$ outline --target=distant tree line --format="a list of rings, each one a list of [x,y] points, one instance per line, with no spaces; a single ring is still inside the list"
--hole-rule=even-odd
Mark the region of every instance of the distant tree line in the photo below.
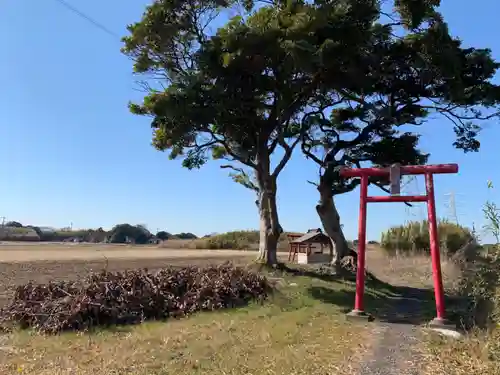
[[[155,235],[148,230],[144,225],[132,225],[127,223],[115,225],[111,230],[107,231],[101,227],[97,229],[67,230],[69,229],[53,229],[29,225],[25,225],[16,221],[10,221],[0,228],[0,240],[5,241],[23,241],[66,242],[115,243],[128,243],[143,244],[174,239],[197,239],[197,236],[192,233],[184,232],[177,234],[172,234],[166,231],[160,231]]]
[[[6,223],[5,226],[10,227],[21,228],[24,226],[20,223],[15,221],[10,221]]]

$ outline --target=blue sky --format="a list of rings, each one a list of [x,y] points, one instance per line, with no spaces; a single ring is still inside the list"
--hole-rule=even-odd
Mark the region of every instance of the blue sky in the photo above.
[[[159,228],[172,232],[191,231],[199,235],[232,230],[257,228],[258,220],[253,194],[230,180],[225,171],[212,164],[194,172],[183,169],[178,161],[169,161],[167,155],[156,151],[150,146],[151,132],[148,119],[131,115],[127,108],[127,101],[140,99],[132,74],[132,62],[120,53],[121,42],[69,11],[54,0],[0,0],[0,33],[3,43],[3,57],[0,61],[0,168],[3,177],[0,186],[0,215],[27,224],[63,227],[72,223],[77,228],[110,227],[117,223],[144,223],[153,231]],[[459,163],[459,175],[443,175],[435,177],[439,217],[449,216],[447,193],[455,192],[458,218],[462,224],[482,226],[481,206],[493,192],[488,193],[485,182],[492,179],[500,189],[500,171],[493,162],[499,160],[500,129],[496,123],[486,124],[481,137],[482,146],[480,154],[464,154],[452,148],[453,133],[448,123],[440,120],[423,127],[422,148],[431,153],[431,163]],[[316,179],[317,168],[297,153],[279,179],[279,208],[282,225],[287,230],[303,231],[320,225],[314,207],[318,198],[315,188],[305,181]],[[442,11],[453,33],[460,36],[466,45],[491,48],[496,58],[500,60],[500,40],[492,31],[496,26],[500,3],[493,0],[483,0],[480,6],[471,7],[466,0],[443,1]],[[140,0],[131,2],[86,0],[67,0],[120,36],[125,34],[125,26],[139,19],[147,2]],[[371,204],[368,211],[368,238],[378,239],[381,231],[390,226],[427,216],[425,207],[408,209],[402,204]],[[352,238],[356,236],[359,190],[337,198],[338,206],[347,235]],[[407,193],[423,193],[424,183],[408,185]]]

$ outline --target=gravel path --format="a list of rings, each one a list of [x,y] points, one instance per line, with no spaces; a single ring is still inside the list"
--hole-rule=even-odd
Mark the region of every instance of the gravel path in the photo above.
[[[393,323],[383,323],[374,328],[373,334],[381,337],[376,344],[376,348],[369,358],[361,364],[359,375],[419,375],[417,355],[412,351],[412,346],[418,344],[419,328],[409,325]]]
[[[420,343],[421,326],[416,323],[423,317],[423,294],[416,292],[400,297],[396,297],[392,299],[393,305],[382,317],[381,321],[376,321],[373,330],[373,335],[380,338],[375,342],[373,351],[365,361],[360,365],[359,375],[419,375],[421,370],[419,364],[419,356],[414,348]],[[398,322],[390,322],[393,319]]]

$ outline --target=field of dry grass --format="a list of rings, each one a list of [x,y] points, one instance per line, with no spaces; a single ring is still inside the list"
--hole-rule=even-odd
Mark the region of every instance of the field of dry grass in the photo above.
[[[366,267],[380,279],[392,285],[407,286],[417,288],[433,289],[433,285],[431,260],[429,256],[422,255],[404,256],[393,256],[389,257],[376,246],[371,246],[367,252],[367,259]],[[458,268],[449,260],[444,257],[441,260],[443,283],[447,289],[453,288],[460,275]]]

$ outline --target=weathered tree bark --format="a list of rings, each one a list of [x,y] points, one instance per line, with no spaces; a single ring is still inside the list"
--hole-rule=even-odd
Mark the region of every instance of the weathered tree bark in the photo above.
[[[279,231],[273,230],[272,220],[271,220],[270,216],[269,208],[260,209],[260,234],[259,249],[258,260],[265,262],[269,265],[277,265],[277,246],[280,234]],[[267,203],[261,202],[265,204]]]
[[[260,232],[259,251],[258,260],[264,261],[269,265],[274,266],[278,264],[277,255],[277,246],[282,230],[279,220],[276,201],[277,186],[275,177],[271,175],[269,171],[270,163],[268,155],[261,155],[259,167],[256,171],[257,184],[259,189],[258,194],[257,204],[259,211],[260,227],[259,225]]]
[[[331,184],[327,184],[325,179],[321,178],[318,188],[320,195],[320,199],[316,208],[316,210],[322,223],[324,231],[330,238],[334,245],[331,249],[331,256],[332,254],[331,264],[340,269],[341,261],[344,257],[351,255],[351,250],[344,235],[340,221],[340,217],[336,208],[333,196],[332,188]]]

